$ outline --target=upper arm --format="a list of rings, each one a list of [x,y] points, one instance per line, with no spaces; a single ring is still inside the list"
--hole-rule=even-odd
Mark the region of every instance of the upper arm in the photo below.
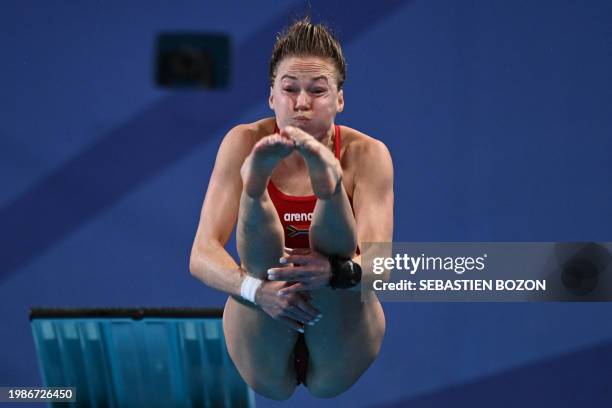
[[[393,233],[393,168],[391,156],[386,146],[378,140],[370,139],[359,148],[358,168],[356,170],[355,186],[353,194],[353,205],[357,227],[358,238],[360,243],[367,242],[391,242]]]
[[[242,125],[234,128],[226,135],[220,146],[208,186],[201,212],[199,224],[194,243],[194,249],[203,248],[211,239],[223,245],[229,240],[237,218],[240,197],[242,190],[242,180],[240,174],[240,169],[244,160],[251,151],[253,143],[253,136],[246,126]]]

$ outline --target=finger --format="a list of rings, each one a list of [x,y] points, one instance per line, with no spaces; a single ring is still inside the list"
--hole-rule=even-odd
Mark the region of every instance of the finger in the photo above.
[[[307,264],[313,261],[315,259],[311,256],[306,254],[290,254],[281,258],[280,258],[279,262],[282,264],[293,263],[302,265]]]
[[[268,279],[274,281],[285,281],[300,280],[304,279],[308,277],[308,269],[305,267],[287,266],[289,267],[273,268],[268,269]]]
[[[308,284],[306,284],[302,282],[299,282],[284,288],[278,291],[279,295],[284,296],[285,296],[291,293],[295,293],[300,292],[307,291],[311,289]]]
[[[322,314],[319,310],[314,307],[308,302],[304,300],[300,297],[295,304],[304,312],[308,314],[311,318],[312,324],[316,323],[320,318]]]
[[[308,302],[312,300],[313,298],[310,291],[303,291],[301,292],[297,292],[298,296],[299,296],[304,300]]]
[[[267,274],[281,274],[288,271],[291,271],[297,268],[301,268],[290,264],[289,265],[278,267],[269,268],[267,272],[269,273]]]
[[[277,320],[281,321],[292,329],[297,331],[301,333],[304,333],[304,329],[303,325],[296,321],[292,319],[286,317],[280,316]]]
[[[314,319],[316,318],[316,315],[311,315],[300,308],[295,304],[290,307],[284,310],[282,314],[286,317],[290,318],[303,324],[307,324],[314,323]]]
[[[307,248],[291,248],[285,247],[285,251],[291,255],[306,255],[310,253],[311,251],[311,249]]]

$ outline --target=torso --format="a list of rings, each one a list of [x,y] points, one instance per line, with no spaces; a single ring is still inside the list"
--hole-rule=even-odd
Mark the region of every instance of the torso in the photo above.
[[[305,166],[298,170],[294,168],[289,170],[287,165],[282,161],[272,174],[268,188],[268,192],[276,208],[285,232],[286,246],[296,248],[308,248],[308,237],[307,232],[310,225],[310,220],[316,201],[311,185],[307,170]],[[336,135],[334,139],[334,145],[330,146],[339,160],[343,171],[343,185],[351,202],[355,186],[355,168],[353,164],[358,162],[357,155],[359,151],[359,147],[364,145],[369,137],[349,127],[336,125]],[[267,118],[251,124],[253,131],[253,145],[262,138],[277,131],[275,118]]]
[[[285,246],[291,248],[309,248],[309,231],[315,206],[318,198],[312,194],[312,190],[308,182],[305,186],[303,182],[307,177],[296,177],[290,174],[284,181],[288,178],[293,183],[286,183],[286,186],[292,186],[295,191],[301,191],[303,195],[291,195],[282,191],[273,180],[269,181],[267,190],[272,202],[275,207],[282,225],[285,236]],[[332,149],[336,158],[340,159],[341,155],[342,141],[342,133],[339,125],[335,125]],[[283,172],[277,172],[282,181]],[[296,190],[295,182],[299,183]]]

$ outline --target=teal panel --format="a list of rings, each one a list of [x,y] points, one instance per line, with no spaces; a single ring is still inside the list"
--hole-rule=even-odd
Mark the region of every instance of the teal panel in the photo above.
[[[74,386],[77,390],[77,402],[67,406],[75,407],[254,407],[254,393],[241,378],[227,352],[220,318],[175,318],[155,317],[138,319],[115,317],[77,317],[73,318],[34,318],[31,322],[40,368],[45,386]]]

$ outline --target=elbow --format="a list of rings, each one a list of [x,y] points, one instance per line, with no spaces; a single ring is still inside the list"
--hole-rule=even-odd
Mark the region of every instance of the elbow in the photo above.
[[[190,275],[200,280],[205,280],[205,268],[203,267],[205,263],[205,256],[202,250],[197,248],[194,246],[191,253],[189,261],[189,269]]]
[[[189,265],[189,270],[190,274],[194,277],[198,277],[198,269],[197,265],[198,265],[196,252],[192,250],[192,252],[190,256]]]
[[[195,277],[197,273],[196,274],[197,266],[197,262],[196,262],[194,253],[192,252],[190,257],[189,264],[189,271],[191,275]]]
[[[216,242],[207,240],[200,240],[195,242],[192,248],[189,261],[189,273],[194,277],[207,284],[207,278],[209,274],[210,267],[212,266],[214,257],[213,255],[217,249]]]

